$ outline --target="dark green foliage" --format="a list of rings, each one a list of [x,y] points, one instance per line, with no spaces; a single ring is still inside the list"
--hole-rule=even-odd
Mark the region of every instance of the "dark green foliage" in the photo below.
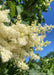
[[[3,0],[0,0],[0,4],[4,3],[3,2]]]
[[[28,63],[30,70],[29,68],[29,72],[33,72],[34,74],[38,73],[37,74],[39,73],[45,75],[43,74],[52,75],[50,74],[54,75],[54,57],[49,57],[49,59],[44,57],[43,59],[42,56],[38,62],[37,62],[33,60],[31,62],[31,59]],[[47,56],[50,54],[53,55],[53,53],[49,53]]]
[[[44,57],[45,58],[47,58],[54,57],[54,52],[51,52]]]
[[[52,55],[54,54],[49,53],[47,56],[42,58],[42,56],[38,63],[40,67],[40,72],[43,73],[48,73],[46,74],[51,75],[52,72],[52,75],[54,74],[54,69],[53,71],[54,65],[54,57],[51,57],[47,58],[49,54],[50,55],[51,54]]]
[[[0,75],[25,75],[29,74],[29,70],[24,70],[20,71],[20,67],[19,69],[16,65],[13,64],[14,61],[9,61],[5,63],[2,63],[1,56],[0,58]]]
[[[10,9],[10,14],[11,18],[16,16],[16,11],[15,2],[9,1],[7,1],[7,8]]]
[[[52,75],[50,74],[54,75],[54,57],[46,58],[46,57],[42,58],[42,56],[38,62],[33,60],[28,60],[30,61],[26,64],[30,67],[29,68],[28,70],[24,70],[20,71],[20,68],[16,68],[18,67],[12,63],[15,61],[9,61],[5,63],[2,63],[1,58],[0,56],[0,75],[31,75],[33,73],[38,75],[39,73],[44,75],[46,73],[48,75]],[[54,54],[49,53],[52,55]],[[49,55],[48,53],[47,57],[48,55]]]
[[[45,21],[42,15],[41,10],[43,12],[47,12],[48,10],[48,6],[44,6],[46,5],[42,4],[43,2],[47,3],[47,0],[6,0],[6,3],[2,2],[4,1],[2,0],[0,2],[0,4],[3,3],[3,9],[4,7],[10,9],[10,17],[14,19],[15,17],[16,16],[20,14],[21,14],[21,18],[24,22],[25,20],[24,24],[26,22],[31,25],[32,21],[37,20],[37,24],[43,22],[44,24]],[[50,9],[50,6],[49,7]],[[14,21],[14,23],[15,23],[15,22]]]

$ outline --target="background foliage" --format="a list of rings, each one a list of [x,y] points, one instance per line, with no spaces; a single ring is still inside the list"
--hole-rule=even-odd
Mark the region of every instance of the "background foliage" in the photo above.
[[[44,2],[47,3],[47,0],[5,0],[7,1],[0,0],[0,4],[3,4],[3,8],[1,9],[10,9],[10,14],[9,14],[11,18],[11,21],[15,23],[15,19],[17,18],[17,15],[21,14],[21,18],[24,24],[25,22],[31,25],[32,21],[36,20],[37,22],[37,26],[39,22],[40,23],[43,22],[44,23],[45,22],[44,18],[42,14],[42,12],[47,12],[48,11],[48,6],[49,8],[51,7],[46,5],[45,3],[44,5]],[[14,13],[13,14],[13,12],[14,12]]]
[[[54,53],[53,55],[54,52],[52,52],[48,54],[44,57],[42,59],[42,56],[38,62],[33,60],[31,61],[30,59],[28,63],[27,63],[29,67],[29,70],[24,70],[20,71],[20,68],[17,68],[17,66],[14,66],[13,61],[9,61],[6,63],[2,63],[1,58],[0,59],[0,75],[31,75],[31,73],[37,74],[38,75],[38,73],[42,74],[41,73],[44,75],[46,73],[48,75],[52,75],[50,74],[54,75],[54,55],[53,57]],[[48,56],[48,55],[50,55],[49,59]],[[52,56],[52,57],[51,58],[51,56]]]

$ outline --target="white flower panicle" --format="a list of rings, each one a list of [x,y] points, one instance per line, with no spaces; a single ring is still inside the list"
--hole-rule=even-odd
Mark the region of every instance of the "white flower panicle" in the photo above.
[[[19,65],[18,66],[22,68],[20,69],[25,69],[25,70],[30,68],[22,61],[23,62],[18,62]]]
[[[9,61],[10,58],[11,60],[12,55],[12,54],[13,53],[8,50],[3,49],[5,50],[1,51],[2,61],[5,62]]]
[[[0,23],[5,22],[10,22],[10,20],[8,18],[8,13],[11,11],[7,10],[0,10]],[[0,7],[1,9],[1,5]]]
[[[40,59],[40,57],[33,53],[33,48],[31,48],[35,46],[37,48],[34,50],[40,50],[40,51],[44,49],[41,47],[46,46],[51,43],[47,41],[45,42],[43,41],[46,36],[46,31],[50,32],[48,31],[52,30],[53,27],[54,29],[54,26],[50,25],[49,27],[46,23],[44,27],[43,26],[42,27],[40,23],[38,26],[34,24],[36,23],[34,22],[35,23],[30,26],[19,23],[22,21],[19,22],[19,21],[15,24],[17,25],[11,24],[13,25],[8,27],[3,24],[3,22],[9,22],[10,21],[7,17],[7,16],[9,12],[9,10],[5,10],[1,11],[0,9],[1,14],[0,15],[0,51],[3,63],[4,62],[6,62],[13,58],[14,58],[15,62],[14,63],[19,67],[21,67],[21,69],[29,69],[29,68],[26,64],[25,62],[24,64],[25,58],[23,57],[29,57],[27,56],[31,57],[31,59],[37,60],[35,59]]]
[[[2,7],[2,5],[0,5],[0,10]]]
[[[50,6],[50,3],[53,1],[54,1],[54,0],[46,0],[47,1],[43,1],[42,5],[43,4],[46,6]]]

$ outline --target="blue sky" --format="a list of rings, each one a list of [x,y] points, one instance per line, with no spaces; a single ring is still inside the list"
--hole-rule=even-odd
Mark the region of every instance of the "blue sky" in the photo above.
[[[42,47],[45,49],[42,51],[37,51],[34,53],[39,53],[39,55],[43,57],[44,56],[48,54],[50,52],[54,51],[54,29],[49,33],[47,33],[47,35],[45,39],[46,40],[51,41],[51,44],[46,47]],[[46,12],[42,13],[45,19],[45,23],[41,23],[43,26],[46,22],[49,26],[50,24],[54,25],[54,1],[49,5],[51,6],[51,10],[49,9],[48,8],[48,12]]]

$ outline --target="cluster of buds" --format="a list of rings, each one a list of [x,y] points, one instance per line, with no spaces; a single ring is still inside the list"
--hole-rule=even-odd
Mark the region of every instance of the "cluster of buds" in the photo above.
[[[45,0],[47,1],[43,1],[43,4],[46,6],[50,6],[50,3],[54,0]]]

